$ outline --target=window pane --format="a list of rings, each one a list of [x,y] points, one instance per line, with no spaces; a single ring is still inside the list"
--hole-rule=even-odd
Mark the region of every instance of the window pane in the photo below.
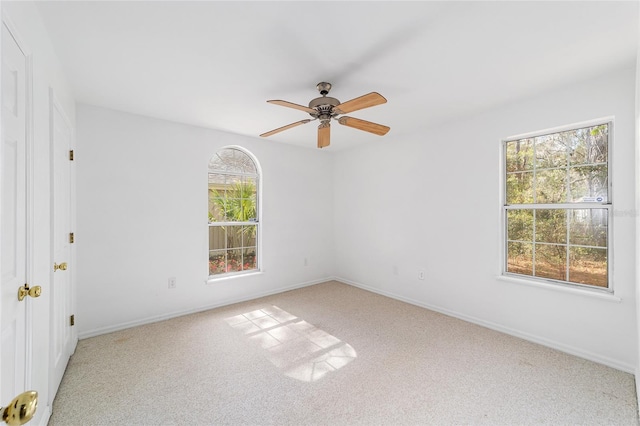
[[[225,211],[225,217],[227,221],[243,221],[242,210],[239,200],[242,192],[242,178],[239,176],[227,176],[226,188]]]
[[[243,252],[243,264],[242,269],[245,270],[250,270],[257,269],[256,252],[255,248],[252,248],[248,249],[244,249]]]
[[[208,175],[209,187],[212,188],[212,187],[217,188],[222,188],[224,187],[226,178],[224,174],[216,173],[211,173],[211,171]]]
[[[215,222],[224,220],[224,209],[225,187],[225,175],[214,173],[209,173],[208,196],[208,218],[209,222]]]
[[[224,227],[218,226],[209,226],[209,250],[218,250],[226,248],[226,233]]]
[[[606,209],[579,209],[570,211],[570,244],[575,245],[595,246],[602,247],[607,247],[608,213]]]
[[[566,184],[566,169],[556,169],[552,170],[543,170],[536,172],[536,203],[562,203],[566,201],[566,195],[567,191]]]
[[[567,163],[567,149],[566,132],[561,133],[557,133],[541,136],[535,138],[536,169],[548,168],[565,167]]]
[[[240,201],[236,198],[226,198],[225,203],[225,214],[226,220],[231,222],[238,221],[243,221],[242,212]],[[229,196],[233,194],[228,193]]]
[[[220,274],[226,272],[226,250],[218,250],[216,251],[209,251],[209,274],[212,275]]]
[[[536,242],[541,242],[561,244],[566,243],[566,234],[567,230],[566,225],[566,211],[563,209],[541,209],[535,211]]]
[[[607,249],[576,247],[569,247],[570,260],[569,269],[569,278],[571,282],[593,285],[603,287],[607,287]]]
[[[215,191],[214,192],[210,191],[209,194],[208,222],[219,222],[225,220],[225,199],[223,195],[221,195]]]
[[[242,250],[227,250],[227,272],[233,272],[242,270]]]
[[[226,226],[227,230],[227,248],[229,249],[242,248],[242,226]]]
[[[507,232],[508,234],[507,239],[513,241],[533,241],[533,210],[529,209],[520,209],[516,210],[508,210],[507,215]]]
[[[234,163],[234,159],[236,155],[237,150],[231,149],[225,149],[220,151],[216,154],[222,161],[218,164],[224,171],[228,171],[232,172],[235,170]]]
[[[223,158],[219,155],[221,153],[218,153],[212,157],[209,161],[208,167],[210,171],[225,171],[226,169]]]
[[[524,204],[533,203],[533,191],[532,186],[533,176],[533,172],[525,172],[523,173],[511,173],[507,174],[506,187],[507,185],[506,202],[508,204]]]
[[[244,198],[239,200],[241,207],[241,213],[244,221],[256,221],[256,203],[255,198]]]
[[[256,219],[257,206],[256,195],[256,189],[255,184],[251,181],[248,182],[236,181],[231,185],[229,186],[226,192],[226,217],[228,221],[241,221],[243,222]]]
[[[570,161],[572,165],[577,164],[587,164],[606,163],[608,160],[608,136],[609,130],[607,124],[595,126],[586,128],[578,129],[572,132],[570,139]]]
[[[244,153],[238,150],[232,149],[224,150],[224,159],[227,171],[231,173],[238,174],[243,174],[247,172],[247,167],[248,163],[252,163],[252,160]]]
[[[550,244],[536,244],[535,249],[535,276],[560,280],[566,280],[566,246]]]
[[[507,272],[528,275],[533,275],[533,243],[509,242],[507,245]]]
[[[520,140],[510,141],[506,143],[506,167],[507,172],[531,170],[533,169],[533,139],[522,139]]]
[[[574,167],[570,168],[570,180],[571,202],[607,202],[608,194],[608,178],[606,165],[598,165],[596,166],[588,166]]]
[[[255,195],[249,198],[242,198],[242,213],[244,217],[246,222],[249,222],[258,220],[258,213],[256,196]]]
[[[244,226],[243,229],[243,247],[248,248],[248,247],[255,248],[256,244],[256,240],[257,226],[253,225],[255,226]]]
[[[252,177],[248,177],[246,176],[242,178],[242,183],[246,186],[248,195],[249,194],[255,194],[256,190],[256,178]],[[245,197],[247,196],[246,194]]]
[[[257,175],[257,172],[255,164],[249,156],[245,155],[243,156],[242,157],[242,168],[244,173],[247,174],[252,174]]]

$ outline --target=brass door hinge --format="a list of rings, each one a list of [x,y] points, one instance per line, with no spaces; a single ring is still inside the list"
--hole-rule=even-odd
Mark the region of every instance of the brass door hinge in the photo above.
[[[74,242],[74,233],[70,233],[69,236],[69,243],[73,244]]]
[[[70,161],[74,161],[74,152],[75,151],[71,150],[69,152],[69,159]]]
[[[70,326],[74,326],[75,324],[75,315],[71,315],[70,318]]]

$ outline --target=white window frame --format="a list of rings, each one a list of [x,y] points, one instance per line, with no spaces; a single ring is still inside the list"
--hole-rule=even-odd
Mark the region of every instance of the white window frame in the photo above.
[[[607,117],[513,136],[501,140],[500,149],[501,164],[500,175],[501,192],[500,201],[501,220],[500,245],[501,249],[500,264],[500,277],[510,278],[517,282],[551,284],[556,287],[602,293],[614,294],[613,271],[613,246],[612,242],[614,217],[612,181],[612,149],[614,137],[614,117]],[[531,138],[605,124],[608,125],[607,170],[607,202],[592,202],[545,204],[539,203],[507,205],[507,176],[506,147],[508,142],[527,138]],[[567,211],[578,209],[607,209],[607,288],[598,286],[516,273],[507,271],[508,253],[507,247],[508,243],[507,216],[508,211],[514,209],[561,209]],[[535,169],[532,187],[535,194]],[[568,237],[565,245],[569,246]]]
[[[262,228],[261,224],[262,214],[262,196],[263,176],[260,164],[256,157],[248,150],[240,146],[234,145],[220,147],[210,158],[210,159],[218,153],[227,149],[234,149],[239,151],[248,156],[252,161],[256,169],[256,174],[246,174],[246,176],[254,177],[256,182],[256,221],[230,222],[207,222],[207,250],[206,254],[207,264],[207,272],[209,269],[209,257],[210,253],[209,230],[210,226],[238,226],[245,225],[256,226],[256,269],[244,271],[235,271],[212,275],[208,275],[206,282],[207,284],[233,278],[247,276],[262,273]],[[216,171],[213,173],[236,176],[243,174],[221,171]],[[213,171],[207,167],[207,175]]]

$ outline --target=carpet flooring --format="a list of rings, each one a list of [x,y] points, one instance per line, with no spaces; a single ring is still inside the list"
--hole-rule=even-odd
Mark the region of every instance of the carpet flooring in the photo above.
[[[333,281],[250,301],[82,340],[71,359],[56,398],[49,425],[476,425],[638,425],[634,376],[630,374],[396,300]]]

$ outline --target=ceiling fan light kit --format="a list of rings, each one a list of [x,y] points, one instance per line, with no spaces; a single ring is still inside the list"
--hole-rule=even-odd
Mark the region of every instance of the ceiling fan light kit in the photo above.
[[[310,101],[308,107],[281,100],[270,100],[266,102],[307,112],[313,118],[299,121],[270,131],[259,135],[264,138],[285,130],[316,120],[320,121],[318,128],[318,148],[323,148],[330,145],[330,123],[332,119],[338,121],[339,124],[365,131],[381,136],[386,134],[391,127],[347,116],[337,117],[339,115],[386,103],[386,99],[377,92],[373,92],[348,101],[344,103],[335,98],[327,96],[333,86],[327,82],[319,82],[316,87],[321,96]]]

